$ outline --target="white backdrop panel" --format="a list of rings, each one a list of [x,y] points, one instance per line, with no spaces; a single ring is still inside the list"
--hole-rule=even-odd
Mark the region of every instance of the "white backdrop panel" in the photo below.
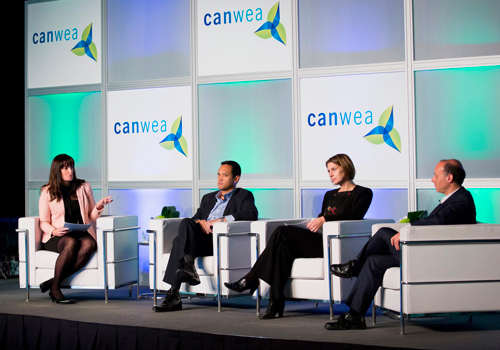
[[[87,84],[97,84],[101,82],[101,0],[73,0],[71,1],[52,1],[41,3],[29,4],[27,11],[27,54],[28,74],[27,78],[28,88],[35,88]],[[71,51],[83,39],[91,41],[95,46],[94,59],[87,55],[79,56]],[[85,30],[91,24],[92,34],[91,38],[86,36],[82,37]]]
[[[192,125],[191,88],[187,86],[179,87],[145,89],[121,91],[113,91],[108,93],[108,171],[109,181],[172,181],[192,180]],[[185,140],[184,155],[177,148],[169,149],[164,148],[161,143],[170,134],[176,134],[174,123],[182,115],[182,136]]]
[[[226,74],[235,74],[291,70],[292,66],[292,30],[291,1],[259,0],[249,2],[226,0],[199,0],[197,9],[198,76]],[[269,12],[279,2],[279,22],[286,35],[281,35],[282,43],[273,37],[265,39],[255,34],[268,20]]]
[[[406,73],[375,74],[340,76],[301,79],[300,84],[301,96],[300,100],[301,156],[301,179],[309,181],[325,181],[325,161],[334,154],[345,153],[351,157],[356,168],[356,179],[363,181],[409,181],[408,166],[408,118],[406,92]],[[374,144],[363,137],[379,126],[380,116],[393,105],[393,125],[401,139],[399,151],[386,143]],[[389,125],[384,121],[382,127],[390,131]],[[396,138],[393,131],[391,135],[392,139]],[[384,131],[378,127],[377,131]]]

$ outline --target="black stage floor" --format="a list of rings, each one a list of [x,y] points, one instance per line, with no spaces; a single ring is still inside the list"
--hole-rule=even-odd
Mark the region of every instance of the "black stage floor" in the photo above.
[[[322,327],[329,319],[329,309],[327,304],[319,304],[318,308],[311,302],[287,302],[283,319],[261,320],[256,316],[255,301],[248,297],[224,299],[222,313],[217,313],[217,302],[210,299],[183,299],[183,311],[168,313],[155,313],[151,311],[152,300],[142,299],[137,302],[134,287],[132,297],[128,298],[128,287],[109,291],[109,303],[105,304],[103,290],[63,290],[66,296],[76,302],[70,305],[54,305],[47,294],[41,294],[38,289],[31,289],[30,301],[26,303],[24,290],[18,288],[18,279],[12,278],[7,280],[0,280],[0,348],[45,348],[44,344],[52,344],[48,336],[49,325],[61,326],[61,332],[56,334],[59,349],[63,347],[65,328],[72,328],[81,336],[79,349],[144,348],[148,350],[166,348],[225,348],[253,348],[366,349],[381,347],[423,349],[500,349],[500,317],[498,313],[474,315],[472,322],[468,322],[468,316],[460,316],[414,319],[406,323],[406,336],[399,335],[399,321],[379,315],[375,326],[371,325],[371,314],[366,319],[369,329],[361,331],[327,331]],[[109,347],[99,334],[111,331],[115,340]],[[336,316],[348,309],[343,305],[335,305]],[[30,334],[43,334],[30,340]],[[263,310],[268,304],[264,299],[261,304]],[[141,293],[148,292],[147,287],[141,287]],[[85,343],[88,338],[91,333],[92,341]]]

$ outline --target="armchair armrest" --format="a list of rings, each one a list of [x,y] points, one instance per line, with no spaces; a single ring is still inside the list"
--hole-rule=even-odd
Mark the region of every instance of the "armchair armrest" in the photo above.
[[[138,217],[134,215],[127,215],[125,216],[103,216],[97,219],[96,224],[97,229],[96,234],[98,249],[103,246],[103,233],[105,233],[107,242],[106,257],[107,262],[113,262],[126,259],[137,258],[138,226]],[[102,256],[99,253],[99,259],[100,261]]]
[[[472,224],[468,225],[411,226],[401,229],[401,258],[402,280],[406,283],[411,283],[477,281],[500,281],[500,270],[493,267],[500,265],[500,225],[486,224]]]
[[[161,257],[162,253],[171,253],[172,247],[173,239],[177,236],[179,227],[181,222],[184,218],[171,218],[167,219],[151,219],[149,222],[149,231],[155,231],[156,239],[157,254]],[[150,263],[153,263],[154,252],[153,237],[152,235],[149,235],[149,255]]]
[[[218,222],[213,225],[213,232],[215,236],[218,233],[233,233],[250,232],[250,229],[252,221],[233,221],[229,222]]]
[[[218,234],[226,234],[247,233],[251,232],[251,225],[252,221],[232,221],[230,222],[218,222],[213,225],[213,231],[214,267],[214,271],[217,271],[217,258],[220,258],[220,268],[245,268],[251,266],[252,256],[253,256],[252,252],[255,252],[253,241],[250,236],[220,237],[219,257],[217,256]]]
[[[340,236],[358,234],[370,234],[372,231],[372,226],[379,225],[386,227],[390,225],[394,225],[394,220],[390,219],[364,219],[362,220],[338,221],[334,221],[326,222],[323,226],[323,233],[327,235],[338,235]]]
[[[385,227],[394,229],[395,230],[399,232],[400,232],[402,228],[406,226],[410,226],[410,224],[408,223],[386,223],[382,224],[374,224],[372,227],[372,235],[373,235],[380,229]]]
[[[364,244],[371,235],[372,226],[379,224],[383,226],[395,222],[391,219],[365,219],[363,220],[339,221],[334,221],[326,222],[323,226],[323,244],[324,256],[328,257],[329,236],[333,238],[330,242],[331,252],[330,258],[332,264],[344,263],[354,258]],[[329,275],[329,270],[325,270],[325,276]],[[345,238],[345,243],[340,242]],[[329,268],[325,264],[325,268]]]
[[[460,241],[481,240],[500,239],[500,225],[490,224],[470,224],[466,225],[442,225],[420,226],[411,226],[409,225],[401,230],[401,241],[415,242],[420,241]]]
[[[35,283],[35,268],[36,264],[35,263],[36,251],[40,250],[42,246],[41,240],[42,236],[42,231],[39,224],[39,219],[38,215],[33,217],[28,217],[20,218],[18,224],[18,236],[19,258],[20,262],[19,269],[19,277],[20,287],[22,288],[26,287],[25,282],[27,278],[26,273],[28,274],[29,282],[30,285]],[[26,264],[28,264],[28,271],[26,268]]]
[[[259,246],[260,254],[265,249],[267,242],[274,231],[278,227],[282,225],[289,224],[298,224],[308,219],[274,219],[272,220],[259,220],[251,222],[251,232],[259,234]],[[254,242],[252,240],[252,252],[256,249]]]

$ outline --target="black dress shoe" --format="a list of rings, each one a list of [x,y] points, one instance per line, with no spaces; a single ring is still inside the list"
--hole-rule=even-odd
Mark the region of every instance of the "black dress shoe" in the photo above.
[[[179,292],[177,291],[173,291],[171,288],[167,293],[165,300],[159,305],[155,306],[152,307],[153,311],[158,312],[162,312],[177,311],[182,310],[182,303]]]
[[[238,293],[242,293],[244,291],[249,289],[250,293],[248,294],[252,295],[259,286],[259,281],[258,279],[252,280],[246,280],[245,278],[241,278],[241,279],[234,283],[230,283],[226,282],[224,284],[227,288]]]
[[[342,264],[332,264],[330,267],[330,273],[338,277],[343,278],[352,278],[353,276],[353,272],[355,260],[351,260],[346,263]]]
[[[334,321],[326,323],[324,327],[328,330],[340,330],[361,329],[367,329],[364,316],[356,316],[358,317],[353,316],[349,313],[344,313]]]
[[[274,319],[276,316],[277,313],[280,318],[283,317],[283,313],[285,305],[285,301],[283,300],[270,300],[268,306],[267,310],[264,314],[260,315],[259,316],[260,319]]]
[[[176,275],[179,281],[182,282],[186,282],[191,285],[196,285],[200,284],[200,279],[195,267],[193,263],[191,262],[185,262],[184,264],[184,268],[176,270]]]

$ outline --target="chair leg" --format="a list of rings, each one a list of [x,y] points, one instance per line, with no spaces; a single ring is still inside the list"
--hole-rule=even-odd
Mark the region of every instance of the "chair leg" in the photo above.
[[[133,296],[132,295],[132,285],[129,285],[129,297]]]
[[[374,301],[372,304],[372,324],[375,325],[376,325],[376,307]]]

